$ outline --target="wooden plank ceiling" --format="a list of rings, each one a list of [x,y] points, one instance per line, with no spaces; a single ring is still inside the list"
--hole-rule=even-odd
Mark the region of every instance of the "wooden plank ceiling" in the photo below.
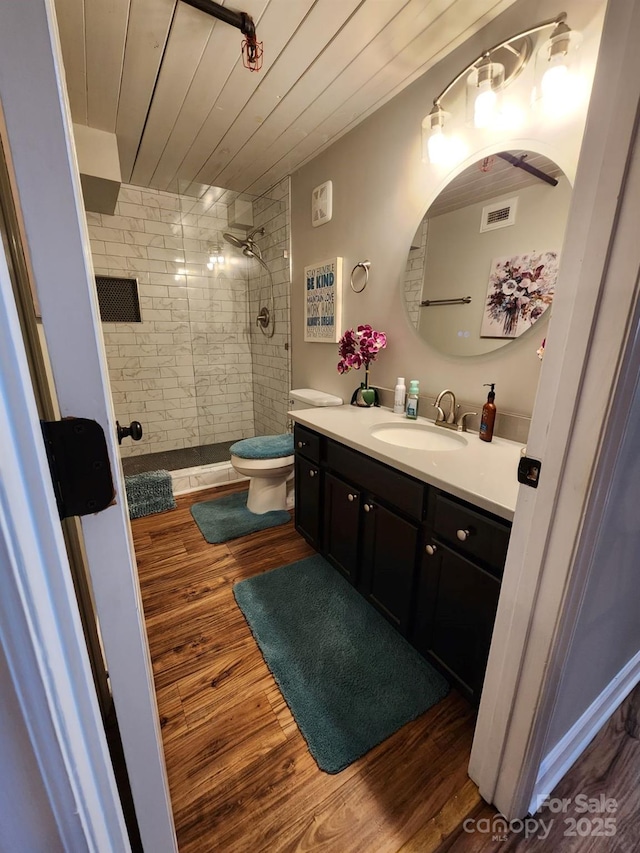
[[[159,189],[197,194],[202,184],[259,194],[309,160],[369,115],[510,5],[514,0],[240,0],[234,7],[253,16],[259,40],[264,42],[264,63],[261,72],[253,74],[241,65],[241,32],[178,0],[55,0],[73,122],[117,134],[123,181]]]

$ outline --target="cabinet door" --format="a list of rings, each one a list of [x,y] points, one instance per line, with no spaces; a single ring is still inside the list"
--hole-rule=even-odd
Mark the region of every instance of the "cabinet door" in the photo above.
[[[415,643],[421,652],[455,676],[464,692],[475,702],[479,701],[482,688],[501,584],[495,577],[447,548],[435,539],[427,546],[433,551],[424,555],[421,568],[419,605],[420,611],[416,623]]]
[[[326,474],[324,486],[324,519],[325,517],[323,544],[323,552],[327,559],[347,577],[355,586],[358,580],[359,534],[359,519],[361,499],[360,491],[331,474]]]
[[[406,636],[409,628],[416,567],[418,528],[365,495],[363,499],[362,515],[363,519],[362,578],[360,585],[361,592]]]
[[[322,518],[321,491],[321,479],[322,473],[318,466],[297,454],[295,461],[295,527],[313,547],[320,551],[321,543],[321,522]]]

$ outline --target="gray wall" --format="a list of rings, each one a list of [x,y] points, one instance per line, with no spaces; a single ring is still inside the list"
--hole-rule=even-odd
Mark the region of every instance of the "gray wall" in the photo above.
[[[527,113],[527,124],[516,133],[499,137],[464,126],[464,92],[458,97],[453,111],[460,117],[457,129],[468,145],[468,156],[456,168],[438,168],[421,162],[420,127],[433,99],[454,75],[492,43],[558,13],[557,4],[549,2],[518,2],[482,31],[292,176],[292,244],[293,258],[292,307],[293,385],[315,387],[348,398],[361,379],[358,373],[341,376],[336,372],[337,346],[303,341],[303,267],[334,256],[344,256],[343,329],[366,322],[388,334],[389,344],[372,368],[372,383],[391,390],[398,375],[420,379],[421,394],[434,395],[445,387],[452,387],[460,399],[481,405],[484,400],[483,382],[497,382],[497,409],[529,416],[532,410],[539,374],[539,361],[535,353],[546,332],[547,319],[540,320],[535,333],[527,334],[503,350],[472,358],[442,356],[419,338],[404,308],[403,291],[408,252],[418,224],[441,187],[453,176],[483,155],[507,148],[538,150],[552,158],[572,181],[578,157],[587,105],[560,122],[543,121],[535,112]],[[587,71],[597,52],[603,3],[595,0],[566,2],[570,25],[583,31],[582,61]],[[328,179],[333,181],[333,219],[322,227],[311,228],[310,203],[312,189]],[[368,288],[358,296],[349,289],[349,273],[355,262],[371,259],[371,273]],[[533,62],[508,89],[526,104],[533,81]]]

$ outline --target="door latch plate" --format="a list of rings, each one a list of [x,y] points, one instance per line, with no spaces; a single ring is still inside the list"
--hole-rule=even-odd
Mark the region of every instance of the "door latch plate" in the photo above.
[[[533,488],[537,488],[541,469],[541,461],[525,456],[520,459],[518,466],[518,482]]]

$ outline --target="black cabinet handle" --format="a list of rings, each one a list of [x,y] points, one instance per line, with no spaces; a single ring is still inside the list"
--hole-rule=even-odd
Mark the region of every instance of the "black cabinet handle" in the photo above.
[[[139,421],[132,421],[128,427],[121,427],[120,424],[116,420],[118,444],[122,443],[123,438],[130,437],[135,441],[139,441],[143,434],[143,428]]]

